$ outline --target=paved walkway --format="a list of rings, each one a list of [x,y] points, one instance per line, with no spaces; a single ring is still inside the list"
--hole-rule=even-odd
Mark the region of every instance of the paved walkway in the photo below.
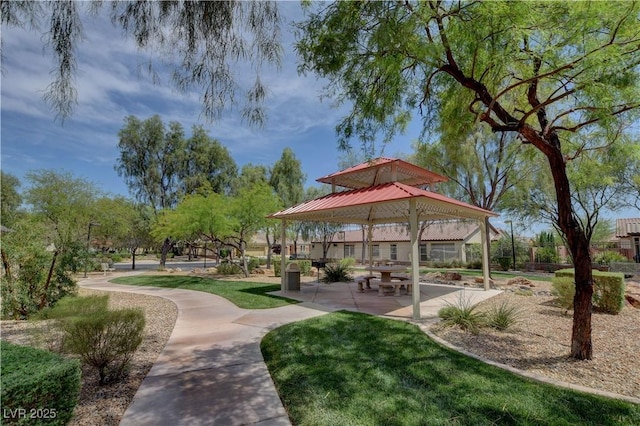
[[[260,341],[268,331],[281,325],[317,316],[340,309],[352,310],[407,319],[411,317],[411,296],[377,296],[377,289],[358,293],[356,284],[302,284],[300,292],[287,292],[285,296],[303,301],[303,303],[272,309],[249,310],[239,308],[222,297],[197,291],[109,284],[114,275],[80,280],[80,286],[92,289],[139,293],[167,298],[177,305],[178,315],[174,329],[163,351],[142,383],[120,424],[124,426],[161,425],[256,425],[265,426],[290,425],[290,421],[277,393],[260,351]],[[476,303],[500,292],[494,291],[464,290],[448,286],[422,285],[423,300],[421,304],[423,318],[433,318],[444,303],[455,300],[463,290]]]

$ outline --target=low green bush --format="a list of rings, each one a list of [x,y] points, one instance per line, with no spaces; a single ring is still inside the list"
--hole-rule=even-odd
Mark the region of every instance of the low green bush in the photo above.
[[[89,316],[107,310],[108,307],[109,295],[93,295],[83,297],[71,296],[67,296],[59,300],[55,306],[49,308],[45,308],[32,318],[36,320],[59,319],[77,316]]]
[[[442,324],[446,326],[457,326],[466,331],[468,331],[474,334],[478,334],[481,328],[486,322],[486,318],[485,314],[477,310],[477,305],[472,304],[470,300],[462,295],[460,295],[456,303],[449,303],[438,311],[438,315],[442,320]]]
[[[255,257],[252,257],[247,259],[248,270],[250,273],[256,269],[258,269],[260,266],[260,262],[259,258]]]
[[[510,305],[505,300],[501,304],[492,306],[486,314],[486,322],[489,327],[503,331],[508,329],[520,321],[520,312],[516,306]]]
[[[142,341],[145,322],[144,314],[141,309],[124,309],[111,311],[103,311],[90,316],[76,317],[64,322],[64,349],[69,352],[80,356],[83,362],[97,370],[101,384],[117,380],[123,376],[135,351]]]
[[[552,288],[551,292],[554,297],[556,297],[555,302],[561,307],[565,309],[569,310],[573,308],[573,303],[575,292],[575,285],[573,277],[559,276],[554,276],[552,279]]]
[[[281,257],[279,256],[273,256],[272,259],[272,264],[275,278],[276,277],[280,277],[281,275]]]
[[[603,272],[595,270],[593,272],[594,291],[592,300],[595,307],[600,311],[611,314],[618,314],[624,306],[625,298],[625,286],[624,275],[620,273]],[[574,273],[574,269],[563,269],[555,272],[555,276],[552,281],[554,291],[558,292],[559,302],[568,309],[573,309],[573,299],[575,292]],[[571,286],[567,285],[570,279]],[[562,278],[565,280],[558,280],[558,278]],[[557,279],[559,284],[555,284]],[[562,288],[556,290],[556,287]],[[567,303],[570,298],[570,304]]]
[[[0,340],[0,350],[2,354],[1,375],[2,424],[9,425],[65,425],[71,418],[78,399],[81,381],[81,369],[78,361],[66,359],[56,354],[33,348],[11,344]]]
[[[311,261],[309,260],[298,260],[295,262],[299,265],[300,269],[301,275],[307,276],[309,275],[313,275],[313,273],[311,270],[312,266],[311,265]]]
[[[223,262],[218,265],[217,270],[218,274],[223,275],[233,275],[242,274],[242,270],[239,265],[229,262]]]

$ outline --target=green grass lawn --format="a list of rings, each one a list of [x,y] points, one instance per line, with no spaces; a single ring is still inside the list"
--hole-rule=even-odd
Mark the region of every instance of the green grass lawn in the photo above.
[[[299,303],[299,301],[267,294],[267,293],[280,290],[280,285],[264,283],[237,281],[225,281],[191,276],[169,275],[138,275],[140,276],[120,277],[110,281],[114,283],[141,286],[149,286],[169,288],[177,288],[207,292],[226,298],[240,308],[251,309],[259,309],[274,308],[286,305]]]
[[[414,325],[358,313],[339,312],[283,326],[270,332],[262,341],[262,351],[271,374],[293,424],[305,425],[512,425],[640,425],[640,405],[590,395],[534,382],[454,352],[435,343]]]

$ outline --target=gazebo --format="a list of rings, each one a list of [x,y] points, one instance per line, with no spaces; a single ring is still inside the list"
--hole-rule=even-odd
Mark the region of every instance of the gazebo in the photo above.
[[[273,214],[268,217],[282,220],[282,241],[285,241],[287,221],[304,221],[367,225],[369,232],[369,244],[371,244],[371,231],[374,224],[405,223],[409,225],[411,245],[411,262],[413,319],[420,319],[419,252],[418,231],[420,220],[466,219],[478,221],[481,233],[484,288],[489,290],[489,255],[487,247],[487,230],[488,218],[498,216],[494,213],[431,191],[437,182],[446,182],[448,178],[399,159],[381,157],[317,179],[318,182],[330,184],[333,192],[325,196],[293,206]],[[281,273],[281,290],[286,291],[286,273]],[[286,259],[283,254],[281,270],[285,270]]]

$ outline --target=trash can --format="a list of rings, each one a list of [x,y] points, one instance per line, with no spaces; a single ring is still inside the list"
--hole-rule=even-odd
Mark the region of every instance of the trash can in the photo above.
[[[299,291],[300,289],[300,269],[298,264],[294,263],[291,263],[286,266],[286,275],[285,290],[290,291],[294,290]]]

